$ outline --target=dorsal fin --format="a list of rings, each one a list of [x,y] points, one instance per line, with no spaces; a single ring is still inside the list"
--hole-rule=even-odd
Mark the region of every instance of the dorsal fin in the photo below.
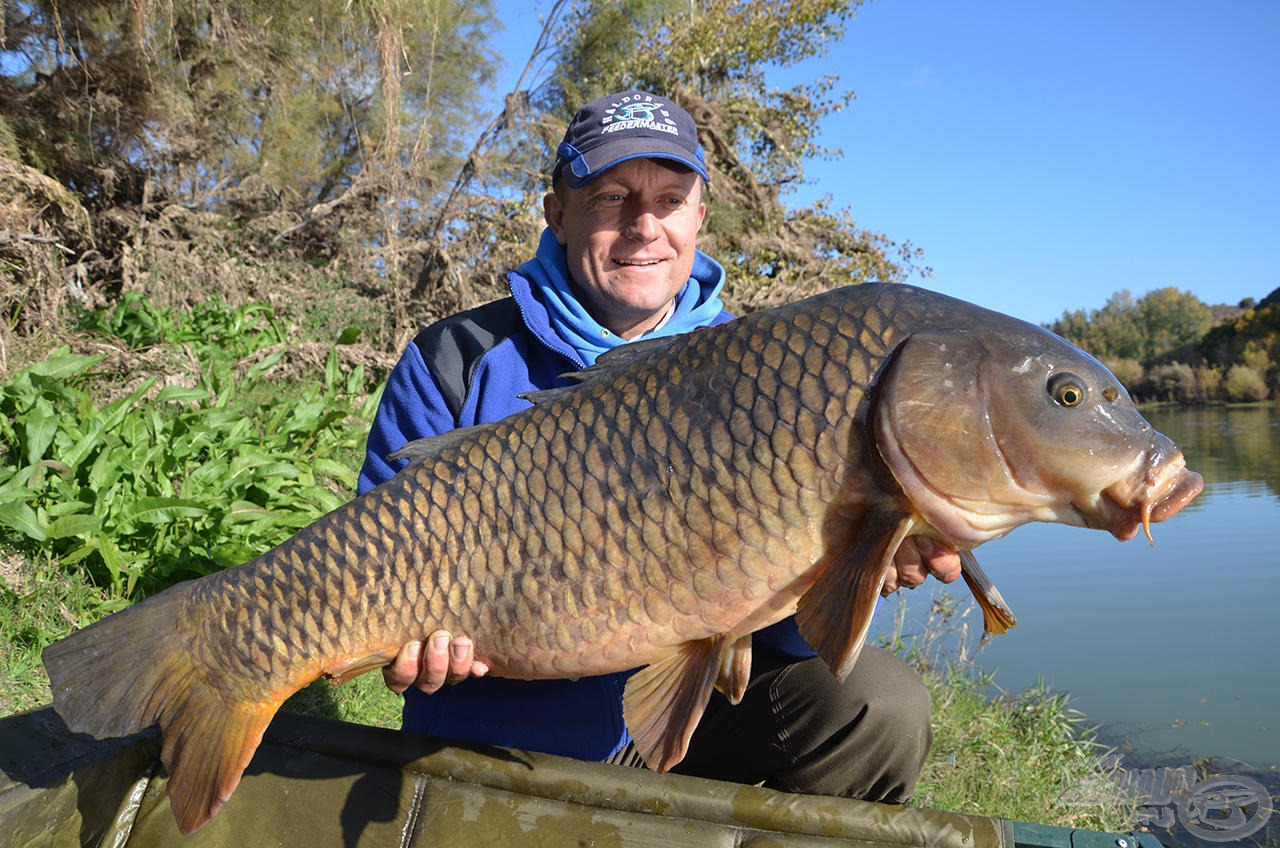
[[[681,341],[682,336],[669,336],[652,339],[645,339],[627,343],[602,353],[593,365],[581,370],[560,375],[560,379],[572,380],[573,385],[529,392],[518,396],[538,406],[577,391],[581,386],[610,381],[619,371],[630,370],[637,363],[668,349]]]
[[[422,459],[433,458],[459,443],[472,438],[481,430],[491,427],[491,423],[458,428],[438,435],[410,441],[402,447],[388,455],[387,460],[405,460],[411,463]]]

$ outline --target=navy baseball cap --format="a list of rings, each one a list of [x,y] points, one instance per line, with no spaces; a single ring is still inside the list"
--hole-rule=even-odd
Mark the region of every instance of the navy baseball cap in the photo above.
[[[698,141],[695,123],[687,112],[668,98],[637,90],[630,90],[595,99],[585,105],[575,114],[557,151],[552,177],[561,176],[571,188],[579,188],[608,169],[624,161],[639,158],[655,158],[669,160],[688,167],[709,183],[704,151]]]

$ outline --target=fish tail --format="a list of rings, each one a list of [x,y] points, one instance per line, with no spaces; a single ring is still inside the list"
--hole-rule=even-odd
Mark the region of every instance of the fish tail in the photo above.
[[[205,824],[227,800],[239,782],[283,696],[253,703],[237,699],[216,684],[193,658],[179,632],[185,618],[185,586],[178,586],[96,623],[46,648],[41,656],[50,678],[55,708],[71,730],[101,738],[128,735],[158,722],[163,729],[162,759],[169,777],[168,794],[180,831],[188,834]]]

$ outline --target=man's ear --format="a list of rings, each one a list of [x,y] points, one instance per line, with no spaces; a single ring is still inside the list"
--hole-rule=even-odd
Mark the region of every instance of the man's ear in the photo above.
[[[563,247],[566,243],[566,234],[564,224],[564,209],[559,197],[553,193],[546,193],[543,199],[544,220],[553,233],[558,243]]]

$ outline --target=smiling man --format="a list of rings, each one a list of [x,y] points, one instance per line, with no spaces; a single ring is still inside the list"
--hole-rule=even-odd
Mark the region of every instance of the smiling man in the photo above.
[[[393,370],[371,431],[360,479],[361,493],[392,477],[402,464],[384,458],[407,442],[461,427],[494,421],[528,406],[520,394],[567,384],[561,375],[588,366],[604,351],[639,338],[667,336],[731,320],[719,299],[725,276],[722,266],[696,248],[709,176],[693,119],[670,99],[637,90],[592,100],[574,116],[560,146],[543,208],[546,225],[535,256],[507,276],[512,296],[437,322],[418,335]],[[928,694],[919,678],[900,660],[875,648],[866,648],[852,674],[841,685],[808,647],[790,618],[753,635],[753,670],[746,695],[736,707],[715,692],[678,772],[796,791],[898,802],[909,797],[931,741]],[[518,681],[484,676],[483,649],[466,635],[437,632],[424,643],[408,643],[383,674],[389,688],[405,694],[404,729],[442,737],[528,749],[580,758],[639,764],[622,719],[622,691],[630,672],[573,680]],[[949,583],[960,574],[958,555],[907,546],[901,552],[885,589],[918,585],[929,573]]]

